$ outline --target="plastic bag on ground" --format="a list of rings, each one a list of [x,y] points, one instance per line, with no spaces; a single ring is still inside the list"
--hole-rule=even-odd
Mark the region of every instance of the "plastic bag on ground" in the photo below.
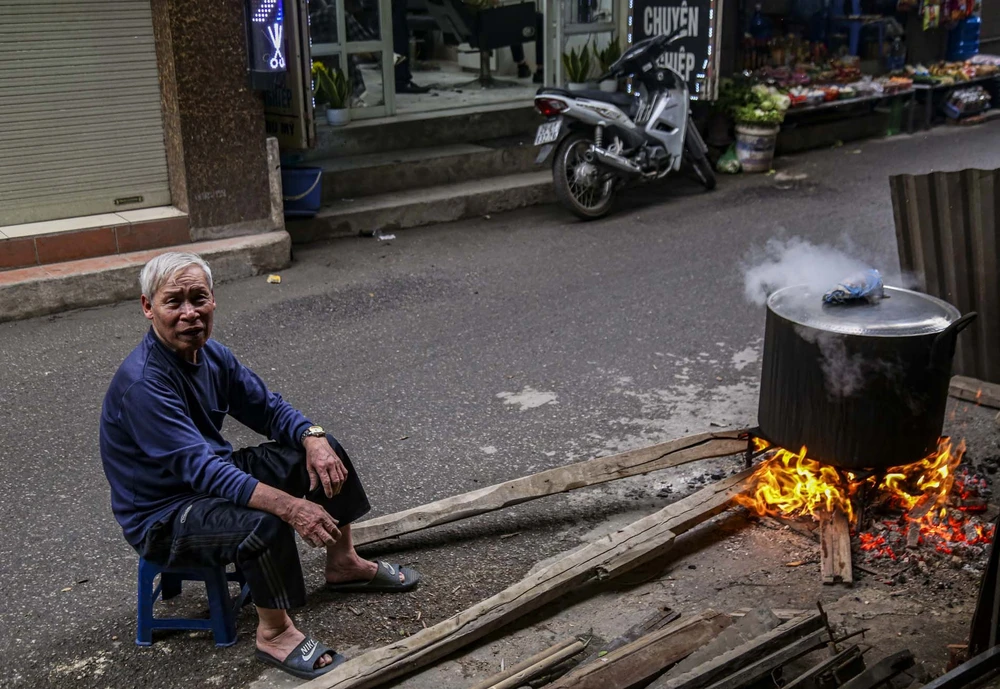
[[[719,159],[716,165],[717,172],[728,174],[738,174],[741,170],[741,165],[737,156],[736,151],[735,144],[731,144],[727,150]]]

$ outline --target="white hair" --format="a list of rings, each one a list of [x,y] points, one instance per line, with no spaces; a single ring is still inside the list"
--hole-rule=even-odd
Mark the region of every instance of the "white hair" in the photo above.
[[[158,289],[172,276],[182,270],[191,266],[196,266],[203,270],[206,276],[209,288],[213,289],[213,280],[211,270],[207,262],[194,253],[168,252],[155,257],[145,264],[139,278],[142,294],[151,302]]]

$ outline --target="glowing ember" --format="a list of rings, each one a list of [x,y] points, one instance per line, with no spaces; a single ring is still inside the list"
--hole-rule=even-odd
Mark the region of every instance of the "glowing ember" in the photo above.
[[[897,554],[893,547],[905,547],[909,538],[911,547],[919,543],[932,547],[940,553],[950,555],[959,544],[966,546],[984,546],[993,539],[993,526],[972,522],[967,513],[985,510],[985,501],[979,499],[987,489],[983,479],[965,473],[955,476],[965,451],[964,441],[953,447],[950,438],[941,438],[937,452],[919,462],[889,469],[880,480],[875,477],[859,480],[850,472],[841,471],[808,458],[806,447],[796,453],[780,448],[770,448],[765,441],[755,439],[757,451],[768,450],[768,456],[753,476],[750,490],[736,501],[760,515],[796,518],[808,516],[818,520],[825,514],[840,510],[855,524],[859,517],[852,500],[864,486],[870,496],[874,490],[880,503],[902,512],[902,516],[882,523],[871,533],[859,533],[860,548],[871,557],[896,560]],[[949,499],[955,499],[959,507],[948,509]]]

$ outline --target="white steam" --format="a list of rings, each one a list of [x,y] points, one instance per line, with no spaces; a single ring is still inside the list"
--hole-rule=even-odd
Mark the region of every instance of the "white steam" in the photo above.
[[[753,258],[744,271],[745,295],[748,300],[758,305],[764,305],[770,294],[784,287],[801,284],[809,286],[813,292],[822,294],[833,288],[842,280],[868,268],[878,267],[853,257],[842,250],[828,245],[815,245],[803,239],[794,237],[789,239],[772,239],[768,241],[763,251]]]

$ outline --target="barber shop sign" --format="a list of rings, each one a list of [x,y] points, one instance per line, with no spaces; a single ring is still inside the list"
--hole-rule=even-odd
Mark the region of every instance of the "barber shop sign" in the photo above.
[[[633,0],[629,28],[629,42],[634,43],[653,36],[683,34],[681,38],[671,45],[672,49],[661,57],[658,65],[674,70],[686,80],[692,99],[713,99],[715,95],[715,76],[717,69],[716,39],[721,21],[720,11],[721,3],[714,0]]]

